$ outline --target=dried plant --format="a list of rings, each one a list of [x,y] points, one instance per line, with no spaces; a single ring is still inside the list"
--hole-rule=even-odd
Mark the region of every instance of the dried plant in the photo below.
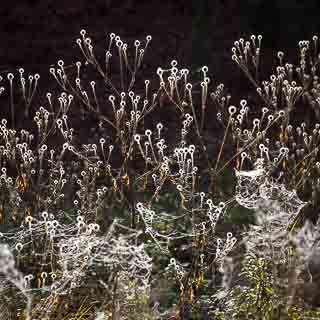
[[[260,318],[273,315],[284,307],[287,316],[303,304],[298,298],[304,271],[309,272],[313,285],[316,278],[313,271],[316,259],[318,226],[304,223],[307,204],[315,206],[319,184],[319,123],[296,125],[293,115],[300,104],[310,104],[312,113],[318,114],[318,41],[313,37],[313,49],[308,41],[301,41],[298,68],[284,61],[284,53],[278,52],[279,64],[268,81],[260,81],[261,36],[235,42],[232,57],[255,87],[261,106],[253,108],[245,98],[236,106],[231,103],[231,98],[223,84],[214,84],[205,65],[199,69],[200,79],[196,79],[190,70],[178,67],[178,62],[173,59],[167,69],[158,66],[155,76],[145,80],[140,74],[151,39],[149,35],[143,42],[135,40],[133,50],[115,34],[111,33],[101,59],[91,38],[82,29],[77,43],[83,58],[67,67],[62,60],[49,70],[59,87],[56,92],[47,92],[41,107],[33,106],[40,76],[30,75],[27,87],[23,69],[19,70],[18,81],[14,74],[8,74],[9,88],[1,87],[1,94],[9,99],[10,120],[2,119],[0,127],[0,206],[2,259],[0,294],[18,289],[27,301],[26,314],[28,318],[105,319],[166,319],[174,313],[176,319],[192,319],[197,308],[202,312],[217,314],[218,305],[223,305],[226,311],[224,316],[241,318],[245,312],[255,314],[252,304],[261,311]],[[241,233],[235,228],[226,231],[223,224],[230,211],[237,205],[252,211],[256,214],[256,223]],[[151,299],[154,283],[161,278],[172,279],[172,288],[176,293],[175,311],[164,310],[155,296]],[[33,117],[31,128],[18,128],[14,87],[20,86],[25,118]],[[212,115],[223,129],[218,146],[212,149],[208,132],[212,126]],[[220,178],[227,170],[232,177],[232,195],[224,191]],[[233,312],[244,299],[248,299],[238,314]],[[245,286],[236,286],[236,281],[244,280],[250,282]],[[290,298],[286,302],[278,297],[285,294]],[[4,263],[4,259],[10,259],[10,268]]]

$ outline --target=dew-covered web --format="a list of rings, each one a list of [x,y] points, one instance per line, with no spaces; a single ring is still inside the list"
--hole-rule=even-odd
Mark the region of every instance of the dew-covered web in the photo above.
[[[15,253],[19,264],[33,255],[40,261],[39,266],[43,271],[38,279],[39,283],[38,287],[48,291],[63,294],[74,288],[86,285],[84,280],[88,276],[94,276],[98,279],[102,279],[107,271],[116,267],[128,276],[147,281],[152,268],[151,259],[145,251],[143,244],[136,245],[139,232],[125,230],[115,221],[110,227],[107,233],[101,235],[99,225],[94,223],[86,224],[81,216],[78,216],[76,225],[66,225],[59,222],[43,211],[41,220],[29,217],[27,224],[23,226],[13,234],[1,234],[1,240],[9,244],[7,249]],[[35,278],[34,274],[29,274],[24,277],[27,288]],[[123,235],[116,235],[116,231],[122,231]],[[45,271],[54,269],[50,273]]]
[[[30,276],[24,276],[22,272],[19,271],[16,265],[15,259],[8,245],[0,243],[0,290],[1,304],[3,303],[8,302],[7,296],[9,291],[13,288],[18,290],[18,294],[22,296],[26,301],[26,308],[29,313],[31,309],[32,298],[29,292],[28,283],[30,280]],[[0,314],[1,315],[4,307],[1,305]]]
[[[288,234],[288,227],[294,222],[300,211],[307,203],[300,200],[295,190],[287,190],[285,186],[272,178],[269,170],[265,167],[262,158],[256,162],[254,169],[250,171],[240,171],[236,172],[237,180],[236,193],[235,197],[238,203],[247,208],[255,211],[257,224],[251,226],[245,239],[248,250],[257,253],[271,254],[268,250],[272,250],[272,253],[281,252],[281,248],[289,241]]]

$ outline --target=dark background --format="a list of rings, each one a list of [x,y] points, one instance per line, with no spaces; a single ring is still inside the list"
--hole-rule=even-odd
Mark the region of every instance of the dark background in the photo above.
[[[186,67],[193,72],[203,65],[209,66],[209,75],[214,85],[224,83],[232,97],[231,104],[238,105],[241,98],[248,99],[253,91],[248,80],[231,58],[231,50],[233,43],[241,37],[248,39],[251,34],[263,34],[262,51],[262,73],[267,79],[273,71],[277,51],[284,51],[288,62],[294,63],[298,62],[297,42],[301,40],[310,40],[319,29],[320,21],[320,1],[314,0],[303,1],[295,0],[169,0],[17,0],[15,1],[2,1],[0,7],[0,36],[1,40],[0,53],[0,73],[4,78],[2,85],[8,88],[7,72],[15,72],[18,76],[17,68],[24,67],[26,74],[39,73],[41,77],[36,96],[30,108],[30,120],[24,117],[22,106],[15,108],[16,128],[31,128],[34,112],[42,105],[48,109],[45,93],[49,91],[54,93],[58,86],[56,82],[49,73],[49,68],[61,59],[68,65],[82,59],[82,54],[76,43],[80,30],[84,28],[93,40],[94,48],[103,57],[111,31],[120,36],[123,41],[127,42],[130,50],[136,39],[144,40],[147,35],[152,35],[152,40],[144,58],[142,73],[148,80],[151,74],[158,81],[156,70],[158,66],[168,68],[172,59],[177,59],[179,68]],[[212,113],[207,116],[206,134],[208,139],[209,154],[216,154],[222,132],[221,128],[215,119],[217,111],[212,109]],[[86,116],[85,123],[78,124],[78,111],[73,109],[74,126],[82,129],[81,143],[87,143],[89,138],[95,139],[94,134],[97,122]],[[161,117],[172,137],[176,136],[176,120],[164,111],[159,114],[153,114],[150,125],[154,125]],[[11,117],[7,90],[0,98],[0,119]],[[97,80],[91,75],[87,74],[88,80]],[[98,98],[105,99],[103,94]],[[14,91],[19,95],[19,90]]]
[[[45,87],[49,66],[63,58],[66,64],[74,62],[81,56],[75,41],[83,27],[98,45],[104,47],[107,33],[114,32],[130,43],[137,39],[143,39],[148,33],[154,37],[145,60],[155,71],[158,66],[167,64],[175,57],[182,66],[195,68],[205,64],[209,66],[210,75],[227,85],[232,92],[238,93],[244,90],[247,83],[230,58],[233,42],[241,36],[249,36],[253,33],[263,35],[264,60],[268,63],[272,62],[272,53],[280,49],[294,57],[296,53],[296,45],[299,40],[310,39],[319,29],[320,2],[315,0],[302,1],[294,0],[237,0],[176,0],[172,1],[162,0],[23,0],[1,1],[0,12],[0,35],[1,39],[0,56],[0,70],[2,74],[24,65],[26,72],[38,72],[42,75],[41,84]]]
[[[209,74],[215,85],[223,82],[233,98],[232,104],[238,105],[240,98],[247,98],[250,94],[250,83],[231,59],[231,51],[234,41],[242,37],[248,39],[251,34],[263,34],[262,51],[262,73],[269,77],[272,72],[277,50],[284,51],[289,62],[293,63],[297,62],[297,44],[299,40],[310,40],[319,29],[320,1],[312,0],[305,1],[291,0],[188,0],[46,0],[18,0],[14,1],[2,1],[0,8],[0,36],[1,40],[0,53],[0,75],[6,77],[8,72],[17,72],[18,67],[24,67],[27,74],[38,72],[41,76],[38,96],[43,97],[57,85],[54,79],[49,74],[49,67],[61,59],[68,65],[83,59],[76,42],[80,30],[84,28],[93,40],[94,49],[104,53],[111,31],[118,35],[132,47],[135,39],[144,40],[146,35],[153,35],[150,47],[144,58],[143,72],[154,75],[158,66],[168,67],[173,58],[179,61],[178,67],[186,67],[193,71],[204,65],[209,66]],[[0,118],[10,118],[9,104],[3,102],[7,97],[1,99]],[[19,128],[25,124],[22,113],[16,112],[16,123]],[[31,116],[42,103],[35,99],[31,109]],[[216,136],[217,128],[210,127],[210,135]],[[87,119],[86,126],[95,127],[94,123]],[[9,81],[5,78],[1,83],[7,86]]]

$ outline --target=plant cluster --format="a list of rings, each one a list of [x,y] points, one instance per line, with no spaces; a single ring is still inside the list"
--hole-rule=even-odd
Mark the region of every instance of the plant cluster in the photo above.
[[[214,84],[205,65],[194,74],[173,59],[167,69],[158,67],[156,75],[142,81],[139,77],[152,36],[147,36],[144,42],[135,41],[133,50],[115,34],[110,34],[102,59],[97,54],[92,40],[82,29],[77,43],[82,53],[82,59],[68,66],[61,60],[49,71],[59,85],[57,92],[47,92],[40,106],[35,106],[34,98],[39,87],[39,75],[26,76],[21,68],[18,77],[10,72],[2,81],[10,84],[0,88],[1,96],[9,99],[9,117],[0,121],[0,294],[5,302],[1,307],[3,317],[17,319],[188,319],[303,319],[317,317],[317,300],[306,295],[307,286],[317,287],[318,243],[317,195],[320,189],[320,162],[318,152],[320,125],[312,121],[314,116],[319,117],[320,96],[318,39],[299,42],[299,61],[297,67],[285,62],[284,52],[277,52],[278,64],[269,80],[260,80],[260,61],[262,37],[252,35],[249,41],[241,39],[234,44],[232,57],[256,89],[257,99],[255,106],[243,98],[237,106],[231,104],[231,98],[223,84]],[[245,226],[225,225],[235,207],[255,213],[255,223]],[[211,126],[213,117],[223,129],[218,146],[212,149],[207,133]],[[309,121],[298,124],[295,117],[298,108],[309,107]],[[168,295],[162,298],[157,285],[166,280],[173,298],[169,305]],[[17,116],[23,117],[29,128],[18,125]],[[305,208],[317,213],[310,217]]]

